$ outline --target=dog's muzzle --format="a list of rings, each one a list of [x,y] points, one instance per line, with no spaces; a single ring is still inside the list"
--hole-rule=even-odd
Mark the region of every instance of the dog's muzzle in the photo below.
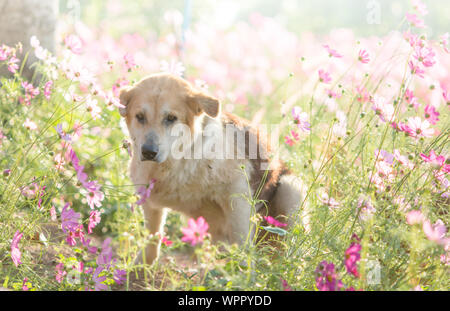
[[[153,144],[143,144],[141,148],[141,160],[144,161],[155,161],[157,155],[159,150],[158,146]]]

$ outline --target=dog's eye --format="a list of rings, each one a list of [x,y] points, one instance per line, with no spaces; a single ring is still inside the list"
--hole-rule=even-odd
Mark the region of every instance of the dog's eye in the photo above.
[[[136,116],[136,120],[137,119],[139,123],[144,123],[145,119],[145,118],[144,114],[140,113],[139,112]]]
[[[177,119],[177,117],[173,115],[169,114],[166,118],[165,120],[169,123],[172,123],[176,121]]]

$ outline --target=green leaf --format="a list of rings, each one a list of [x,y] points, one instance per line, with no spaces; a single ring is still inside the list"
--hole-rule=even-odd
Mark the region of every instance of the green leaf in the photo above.
[[[281,236],[283,236],[287,234],[287,231],[281,228],[268,226],[262,226],[262,230],[263,229],[269,232],[277,234]]]

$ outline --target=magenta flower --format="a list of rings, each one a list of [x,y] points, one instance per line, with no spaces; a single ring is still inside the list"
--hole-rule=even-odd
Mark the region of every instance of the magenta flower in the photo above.
[[[270,216],[265,216],[263,217],[267,222],[267,223],[276,227],[286,227],[287,225],[287,224],[279,222],[279,221],[274,218]]]
[[[183,243],[184,242],[190,242],[193,247],[197,244],[202,242],[207,235],[207,233],[209,226],[208,224],[203,217],[200,216],[196,221],[192,218],[191,217],[188,221],[188,227],[180,229],[184,235],[182,238]]]
[[[24,291],[28,291],[29,289],[26,283],[28,282],[28,278],[25,277],[23,280],[22,286],[22,290]]]
[[[446,158],[442,155],[437,155],[434,150],[431,150],[429,156],[424,155],[426,154],[421,153],[420,156],[424,162],[432,164],[434,166],[439,169],[447,165],[444,163],[446,162]]]
[[[71,232],[75,232],[79,224],[79,220],[81,216],[81,214],[74,211],[70,208],[68,208],[70,203],[66,203],[61,213],[61,229],[62,229],[64,233]]]
[[[323,46],[327,51],[329,55],[329,57],[343,58],[342,57],[341,53],[340,55],[336,50],[330,48],[329,45],[323,45]]]
[[[358,56],[358,60],[362,63],[367,64],[370,60],[368,52],[366,50],[362,49],[361,51],[360,49]]]
[[[436,62],[435,58],[434,60],[435,55],[434,50],[433,52],[432,48],[426,47],[416,46],[415,49],[414,57],[418,62],[423,64],[423,66],[428,67],[432,67]]]
[[[166,246],[170,246],[174,243],[165,237],[162,237],[161,242],[163,244]]]
[[[315,271],[316,275],[316,287],[321,291],[337,291],[342,289],[343,287],[342,281],[338,280],[334,265],[333,263],[329,263],[326,261],[322,261],[318,266]]]
[[[56,272],[56,276],[55,277],[57,282],[60,283],[61,283],[64,278],[65,275],[67,275],[67,273],[68,272],[64,271],[64,265],[63,263],[59,263],[55,268]]]
[[[17,230],[12,240],[11,247],[11,257],[16,267],[18,267],[18,265],[22,263],[21,260],[21,254],[18,244],[23,236],[23,232],[22,234],[19,230]]]
[[[431,105],[427,105],[425,108],[424,113],[425,111],[425,119],[429,121],[430,123],[434,125],[439,121],[439,117],[440,113],[436,111],[435,107]]]
[[[292,289],[289,285],[287,281],[283,279],[281,279],[283,290],[284,291],[292,291]]]
[[[330,74],[327,72],[321,69],[318,71],[319,77],[319,81],[326,84],[329,84],[331,81],[332,80]]]
[[[417,98],[414,95],[412,90],[406,89],[404,96],[405,99],[408,104],[416,109],[420,106],[420,103],[419,103]]]
[[[96,262],[99,266],[104,266],[102,267],[108,268],[111,266],[112,256],[112,249],[110,245],[111,239],[112,238],[109,238],[105,239],[102,245],[100,254],[98,256]]]
[[[360,243],[354,242],[353,242],[345,252],[345,260],[344,262],[348,273],[354,275],[355,277],[359,277],[359,273],[357,269],[357,264],[361,257],[360,255],[361,247]],[[359,240],[357,236],[355,234],[356,240]]]

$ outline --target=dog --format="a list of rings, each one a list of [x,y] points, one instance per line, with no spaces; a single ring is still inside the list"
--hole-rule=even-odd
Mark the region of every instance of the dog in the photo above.
[[[150,196],[143,204],[146,226],[151,234],[161,236],[165,220],[167,208],[180,212],[189,217],[197,218],[201,216],[207,221],[212,242],[244,243],[250,234],[252,238],[255,231],[250,229],[252,213],[258,213],[276,218],[287,217],[289,225],[293,220],[289,219],[300,205],[304,196],[300,180],[290,173],[282,161],[272,155],[271,149],[267,141],[250,122],[230,113],[222,112],[218,100],[195,88],[187,81],[172,74],[158,73],[146,77],[133,86],[123,87],[120,92],[120,102],[123,107],[118,110],[125,119],[131,140],[132,152],[129,172],[136,189],[155,180]],[[145,262],[151,264],[158,257],[161,241],[148,245],[145,250]],[[173,133],[176,127],[189,131],[181,144]],[[207,149],[215,145],[213,156],[205,156]],[[250,204],[257,193],[257,204]],[[239,135],[245,139],[233,139]],[[251,150],[251,142],[257,147]],[[222,135],[211,135],[213,131]],[[184,148],[173,148],[177,144]],[[138,260],[142,262],[142,253]],[[235,131],[232,135],[226,133]],[[201,145],[197,148],[199,140]]]

